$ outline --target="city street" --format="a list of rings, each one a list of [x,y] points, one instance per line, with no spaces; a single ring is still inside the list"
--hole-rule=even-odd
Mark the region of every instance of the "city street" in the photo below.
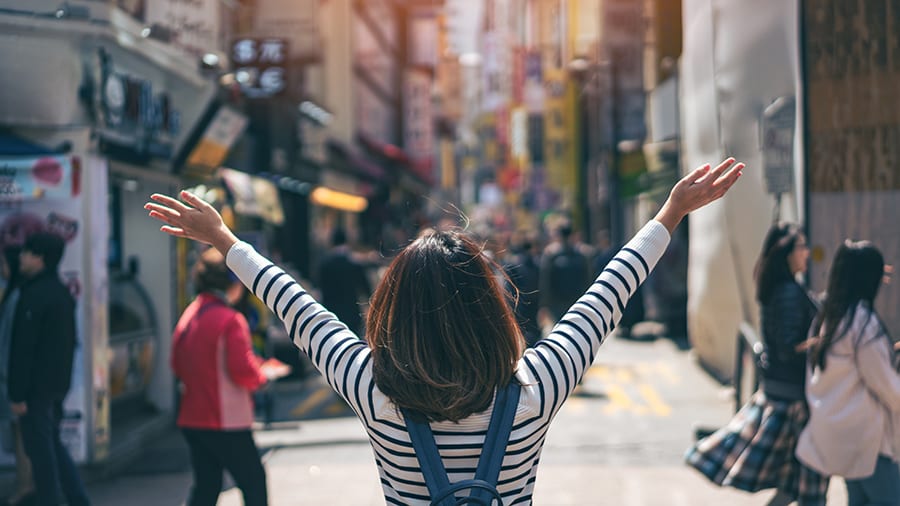
[[[716,426],[727,421],[733,409],[728,389],[721,387],[695,364],[690,354],[668,339],[629,341],[613,338],[605,344],[575,397],[566,404],[547,437],[533,502],[539,505],[708,505],[727,504],[736,506],[765,504],[772,492],[753,495],[712,485],[698,473],[682,464],[681,456],[692,440],[695,425]],[[271,505],[277,506],[320,504],[339,505],[383,504],[377,473],[363,430],[355,418],[345,416],[346,409],[317,378],[306,382],[302,390],[279,385],[271,427],[255,432],[267,466]],[[129,471],[113,479],[88,486],[95,506],[182,505],[190,482],[188,455],[176,434],[163,440]],[[834,479],[829,496],[830,504],[846,503],[843,482]],[[235,506],[242,504],[238,490],[232,488],[221,494],[220,505]],[[299,418],[331,416],[294,422],[281,421],[290,413]]]

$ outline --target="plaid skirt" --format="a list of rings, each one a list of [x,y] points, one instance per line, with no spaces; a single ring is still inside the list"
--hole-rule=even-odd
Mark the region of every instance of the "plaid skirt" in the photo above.
[[[806,423],[809,415],[805,401],[785,401],[766,398],[764,392],[758,391],[725,427],[698,442],[688,450],[685,456],[686,462],[718,485],[728,486],[749,492],[775,488],[796,498],[800,505],[825,505],[829,478],[822,475],[802,464],[794,454],[799,435]]]

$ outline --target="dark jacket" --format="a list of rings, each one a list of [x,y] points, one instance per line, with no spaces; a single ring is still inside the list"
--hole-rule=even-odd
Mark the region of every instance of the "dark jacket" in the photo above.
[[[804,398],[804,390],[806,367],[806,353],[796,351],[796,346],[806,339],[811,324],[817,312],[817,308],[802,286],[793,281],[787,281],[777,286],[768,302],[762,306],[761,319],[762,336],[766,348],[762,373],[764,390],[767,395],[782,399],[799,400]]]
[[[587,257],[574,246],[567,243],[552,243],[545,248],[540,265],[540,294],[541,306],[548,309],[554,321],[562,317],[587,289],[592,281],[589,263]]]
[[[512,286],[506,286],[507,292],[514,295],[518,289],[518,300],[513,299],[513,309],[518,323],[529,346],[533,346],[541,338],[541,331],[538,321],[538,315],[540,302],[539,289],[539,266],[533,256],[524,251],[512,255],[503,263],[503,268]]]
[[[69,291],[61,282],[56,272],[46,270],[23,283],[13,323],[9,362],[8,390],[11,403],[38,400],[60,401],[64,399],[70,387],[76,338],[75,302]]]
[[[371,290],[365,269],[360,263],[353,259],[349,250],[341,246],[330,251],[323,259],[319,267],[318,276],[318,282],[321,292],[321,303],[352,330],[358,334],[363,331],[359,300],[361,296],[367,298],[371,295]]]

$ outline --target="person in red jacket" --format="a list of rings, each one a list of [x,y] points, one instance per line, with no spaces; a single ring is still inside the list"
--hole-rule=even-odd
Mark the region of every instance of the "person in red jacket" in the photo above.
[[[223,471],[227,470],[241,491],[246,506],[263,506],[267,504],[266,475],[251,433],[254,410],[252,393],[268,381],[259,358],[253,353],[248,323],[242,314],[226,303],[225,292],[236,279],[226,267],[224,257],[212,248],[202,254],[193,268],[192,276],[198,296],[184,311],[174,330],[171,358],[172,368],[182,387],[177,424],[181,429],[190,449],[194,478],[187,506],[215,506],[222,487]]]

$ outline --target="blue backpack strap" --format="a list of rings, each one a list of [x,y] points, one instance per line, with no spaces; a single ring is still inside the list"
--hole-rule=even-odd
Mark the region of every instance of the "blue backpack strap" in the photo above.
[[[494,499],[501,500],[496,487],[516,412],[521,389],[519,384],[514,379],[506,388],[498,389],[488,429],[474,479],[467,480],[451,485],[441,459],[429,424],[417,421],[418,417],[405,409],[401,410],[433,505],[450,506],[458,504],[490,504]],[[458,500],[454,497],[455,492],[467,488],[473,489],[472,497]]]
[[[506,388],[498,390],[496,399],[481,455],[475,474],[475,479],[496,485],[505,455],[517,409],[521,389],[519,383],[513,379]],[[475,490],[473,497],[490,500],[485,490],[480,488]]]
[[[401,409],[409,435],[414,448],[416,457],[419,463],[430,497],[436,498],[443,492],[451,487],[446,470],[441,460],[430,426],[427,421],[423,422],[416,421],[417,417],[407,410],[402,408]]]

